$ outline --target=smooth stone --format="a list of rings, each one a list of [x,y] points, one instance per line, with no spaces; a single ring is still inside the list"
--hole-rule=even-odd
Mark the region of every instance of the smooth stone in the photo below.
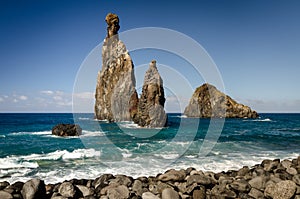
[[[149,189],[152,193],[157,194],[161,194],[164,189],[168,188],[172,188],[170,185],[159,181],[159,182],[156,183],[158,184],[151,184],[149,185]]]
[[[183,170],[178,170],[180,171],[176,170],[172,169],[173,170],[170,170],[163,174],[158,177],[158,180],[165,182],[168,181],[183,181],[185,179],[186,175],[185,171]]]
[[[283,160],[281,163],[282,166],[287,169],[288,168],[290,168],[292,164],[292,161],[288,160]]]
[[[110,183],[117,183],[119,185],[124,185],[128,187],[132,184],[133,179],[130,177],[128,177],[124,175],[117,175],[116,174],[115,179],[110,180]]]
[[[120,185],[120,186],[114,188],[108,189],[107,194],[109,199],[125,199],[129,198],[129,192],[128,188],[124,185]]]
[[[162,199],[179,199],[179,195],[176,191],[171,188],[167,188],[163,190],[162,193]]]
[[[142,195],[142,199],[161,199],[159,197],[150,192],[144,192]]]
[[[252,188],[249,193],[248,195],[254,198],[259,199],[263,199],[264,197],[264,193],[257,189],[256,188]]]
[[[143,183],[139,180],[135,180],[132,186],[132,190],[139,196],[142,196],[143,192]]]
[[[69,199],[67,197],[59,196],[53,196],[55,197],[51,197],[51,199]]]
[[[296,185],[293,181],[287,180],[274,184],[269,184],[266,188],[264,193],[266,197],[270,197],[274,199],[290,199],[295,194],[296,190]]]
[[[289,168],[288,169],[287,167],[286,172],[292,175],[296,175],[298,173],[296,169],[291,167]]]
[[[75,196],[76,192],[75,188],[72,183],[68,182],[65,182],[61,184],[58,190],[58,191],[61,195],[65,197],[69,197],[73,198]]]
[[[297,185],[300,185],[300,174],[296,174],[298,175],[294,175],[292,179]]]
[[[201,190],[194,190],[193,193],[193,198],[196,199],[205,199],[206,197],[205,190],[203,189],[199,189]]]
[[[230,184],[228,186],[233,189],[240,192],[249,192],[251,188],[251,186],[246,180],[240,179],[242,180],[237,180]]]
[[[182,182],[184,183],[179,183],[175,186],[179,189],[179,191],[183,193],[187,193],[189,194],[198,186],[197,183],[194,183],[190,185],[187,185],[187,182]]]
[[[203,185],[208,185],[212,183],[210,178],[204,175],[192,175],[188,177],[187,180],[187,185],[191,185],[191,184],[195,183]]]
[[[252,188],[255,188],[259,190],[263,190],[265,188],[265,184],[266,182],[265,177],[261,176],[258,176],[254,178],[249,181],[249,183]]]
[[[85,186],[81,185],[76,185],[76,186],[82,194],[84,198],[86,196],[93,195],[94,194],[94,190],[91,189]]]
[[[1,190],[0,193],[0,199],[13,199],[13,196],[9,193]]]
[[[23,185],[21,192],[21,193],[24,199],[40,199],[45,197],[45,193],[46,193],[44,181],[37,179],[32,179],[28,181]]]
[[[97,193],[101,191],[101,189],[102,189],[107,186],[108,186],[109,182],[109,180],[114,178],[115,177],[111,174],[104,174],[94,180],[92,183],[92,185],[95,189],[96,194]]]

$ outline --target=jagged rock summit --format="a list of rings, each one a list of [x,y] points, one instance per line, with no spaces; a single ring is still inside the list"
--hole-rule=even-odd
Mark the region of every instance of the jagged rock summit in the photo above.
[[[142,88],[142,92],[141,96],[139,100],[138,109],[138,117],[136,121],[135,121],[138,125],[142,126],[153,127],[164,127],[166,124],[167,116],[164,110],[165,98],[164,94],[163,81],[157,69],[155,59],[150,64],[149,69],[145,72],[144,83]]]
[[[107,30],[107,35],[104,41],[102,49],[102,70],[98,74],[95,98],[96,98],[95,105],[95,118],[101,120],[107,120],[111,122],[126,121],[131,121],[133,117],[137,114],[137,108],[138,98],[135,87],[134,65],[124,43],[118,38],[118,31],[120,28],[118,15],[110,13],[106,16]]]
[[[249,107],[238,103],[230,97],[221,92],[214,86],[206,83],[196,89],[190,100],[188,105],[185,109],[184,114],[189,117],[198,117],[205,118],[216,117],[239,118],[258,118],[258,112],[254,111]]]
[[[164,96],[163,82],[158,72],[156,65],[156,61],[152,61],[148,70],[145,75],[144,84],[142,90],[142,94],[139,100],[135,87],[136,83],[134,73],[134,66],[131,58],[123,42],[119,40],[118,31],[120,29],[118,16],[110,13],[106,16],[107,30],[107,35],[104,41],[102,49],[102,70],[98,73],[95,99],[96,97],[95,108],[95,118],[101,120],[108,120],[109,122],[132,121],[143,127],[164,127],[167,120],[167,116],[164,110],[165,97]]]

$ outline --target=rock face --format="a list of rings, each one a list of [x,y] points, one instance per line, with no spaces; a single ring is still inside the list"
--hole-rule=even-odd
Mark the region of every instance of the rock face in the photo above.
[[[96,100],[95,105],[95,118],[101,120],[107,120],[111,122],[126,121],[132,120],[137,115],[137,107],[138,97],[135,88],[134,66],[131,58],[123,42],[119,40],[118,33],[119,27],[119,19],[117,15],[109,13],[106,17],[107,29],[107,36],[104,41],[102,51],[102,70],[98,74],[96,90],[95,96]]]
[[[59,124],[55,126],[52,129],[52,134],[58,136],[66,137],[67,136],[80,136],[82,134],[82,130],[80,126],[79,125],[71,124]]]
[[[184,114],[189,117],[199,117],[203,118],[216,117],[239,118],[257,118],[259,114],[255,111],[251,111],[250,107],[238,103],[230,97],[226,95],[218,90],[213,86],[207,83],[206,83],[196,89],[192,97],[189,102],[188,106],[185,109]]]
[[[164,105],[165,101],[163,83],[162,79],[157,69],[155,59],[150,64],[149,68],[146,72],[144,79],[144,82],[141,96],[139,100],[138,109],[138,117],[134,121],[141,126],[154,127],[164,127],[166,124],[167,116],[164,110]]]

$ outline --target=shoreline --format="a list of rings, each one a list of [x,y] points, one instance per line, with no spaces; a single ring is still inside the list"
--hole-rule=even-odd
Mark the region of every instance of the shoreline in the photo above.
[[[143,176],[135,178],[124,175],[120,175],[104,174],[94,179],[74,179],[54,184],[45,184],[43,180],[36,179],[32,179],[26,182],[16,182],[12,184],[0,180],[0,199],[12,199],[16,198],[23,199],[31,198],[46,199],[59,199],[72,198],[77,199],[81,198],[86,199],[125,198],[160,199],[176,199],[182,198],[186,199],[193,198],[255,198],[300,199],[300,156],[291,160],[286,159],[281,161],[279,159],[271,160],[264,160],[259,164],[250,167],[245,166],[237,170],[231,170],[219,172],[205,172],[191,168],[177,170],[171,169],[162,174],[147,177]]]

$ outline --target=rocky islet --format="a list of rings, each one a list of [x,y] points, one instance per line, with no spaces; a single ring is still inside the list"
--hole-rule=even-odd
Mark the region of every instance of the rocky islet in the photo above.
[[[258,118],[259,114],[255,111],[251,110],[251,108],[242,104],[238,103],[230,97],[219,91],[215,86],[206,83],[196,89],[191,98],[188,105],[185,109],[184,114],[189,117],[212,118],[212,117],[219,118]]]

